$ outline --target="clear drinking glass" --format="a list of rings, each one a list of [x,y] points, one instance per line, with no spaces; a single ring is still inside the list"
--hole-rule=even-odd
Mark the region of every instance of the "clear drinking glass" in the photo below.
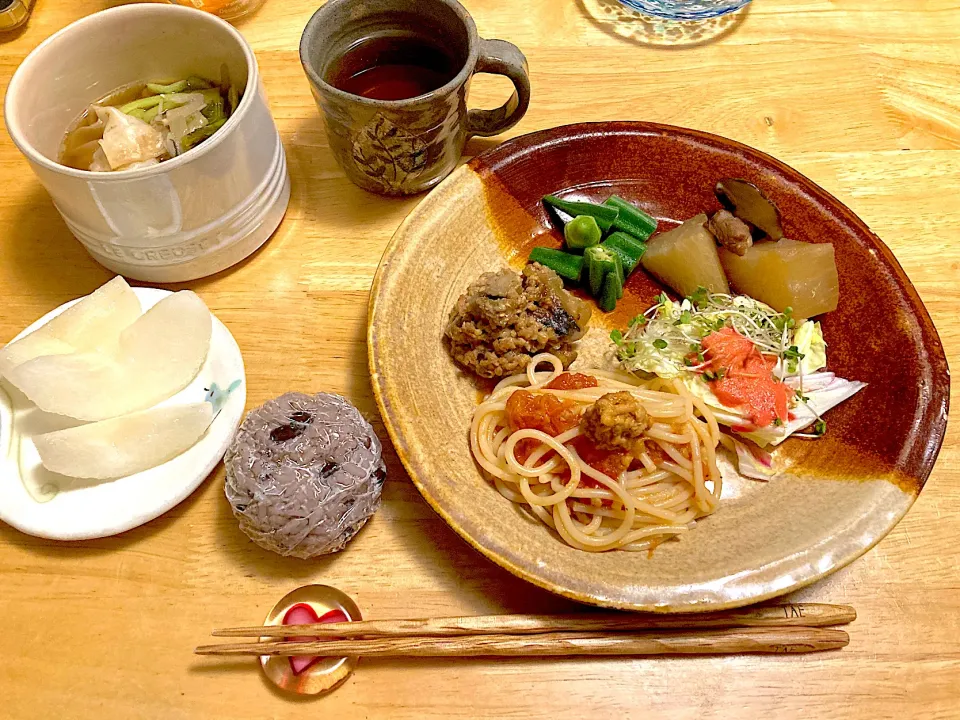
[[[194,8],[214,14],[226,20],[235,20],[246,16],[254,12],[264,4],[265,0],[167,0],[172,3]]]
[[[640,13],[663,19],[681,21],[700,21],[721,16],[739,10],[748,4],[751,0],[618,0],[622,5]]]

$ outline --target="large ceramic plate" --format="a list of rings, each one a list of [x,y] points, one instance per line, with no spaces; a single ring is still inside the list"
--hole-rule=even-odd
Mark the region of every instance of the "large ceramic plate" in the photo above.
[[[802,175],[770,157],[729,140],[695,131],[643,123],[604,123],[562,127],[514,139],[463,166],[432,192],[403,223],[385,253],[372,292],[368,341],[373,385],[384,421],[400,457],[422,495],[461,536],[495,562],[532,583],[582,602],[636,610],[689,611],[735,607],[781,594],[810,583],[856,559],[880,540],[910,508],[930,472],[943,439],[947,418],[949,378],[945,356],[930,317],[891,252],[850,210]],[[468,425],[478,398],[478,384],[455,366],[441,343],[445,318],[457,298],[481,272],[522,266],[531,244],[557,243],[539,200],[543,194],[563,189],[573,198],[600,199],[614,192],[637,202],[666,226],[717,206],[712,191],[716,179],[739,176],[760,185],[782,210],[787,237],[835,244],[840,278],[840,308],[822,318],[831,371],[870,386],[828,415],[830,433],[819,441],[788,440],[777,452],[786,473],[769,483],[741,480],[725,483],[721,508],[677,542],[664,543],[653,554],[618,552],[593,554],[572,549],[497,493],[474,466],[467,443]],[[638,270],[614,314],[597,313],[577,363],[602,361],[609,331],[649,305],[661,288]]]
[[[0,520],[28,534],[56,540],[81,540],[118,534],[154,519],[178,504],[196,490],[221,459],[242,418],[246,394],[244,366],[238,345],[227,328],[214,315],[209,353],[198,374],[190,384],[162,404],[194,403],[209,399],[219,411],[208,429],[196,444],[174,459],[140,473],[106,482],[87,482],[51,473],[43,468],[31,444],[23,450],[18,419],[24,417],[14,411],[14,406],[30,405],[25,399],[12,403],[19,391],[4,382],[0,386]],[[27,472],[59,489],[48,502],[37,502],[28,493],[21,479],[21,472]],[[133,288],[145,311],[170,294],[166,289]],[[24,330],[14,339],[19,339],[40,327],[74,304],[74,300],[55,309]]]

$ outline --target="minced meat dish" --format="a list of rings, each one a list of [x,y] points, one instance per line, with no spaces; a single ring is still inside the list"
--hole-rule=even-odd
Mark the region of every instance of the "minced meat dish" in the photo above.
[[[593,441],[599,448],[609,450],[623,449],[637,457],[643,452],[643,435],[650,424],[648,415],[638,400],[629,392],[622,391],[606,394],[599,398],[594,405],[587,409],[581,418],[580,425],[583,434]]]
[[[565,368],[576,359],[577,353],[573,345],[586,331],[592,312],[590,305],[578,299],[564,289],[562,280],[555,272],[537,263],[525,267],[521,275],[511,270],[483,274],[458,300],[450,314],[445,333],[450,343],[450,351],[456,361],[482,377],[491,378],[512,375],[523,371],[532,356],[542,352],[549,352],[559,357]]]

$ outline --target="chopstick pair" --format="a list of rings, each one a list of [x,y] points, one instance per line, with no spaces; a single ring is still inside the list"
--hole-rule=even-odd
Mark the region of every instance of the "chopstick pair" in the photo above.
[[[213,630],[213,636],[275,638],[267,641],[199,646],[194,651],[199,655],[435,657],[616,655],[734,654],[741,653],[803,653],[842,648],[849,643],[848,633],[827,626],[847,624],[856,619],[856,612],[851,606],[814,603],[796,603],[690,615],[637,615],[603,612],[574,615],[499,615],[276,626],[242,627]],[[308,641],[285,641],[286,636],[319,638]]]

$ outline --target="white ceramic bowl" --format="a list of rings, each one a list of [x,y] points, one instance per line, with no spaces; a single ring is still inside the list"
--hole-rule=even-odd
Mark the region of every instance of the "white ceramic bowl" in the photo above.
[[[269,109],[253,51],[236,29],[208,13],[174,5],[131,4],[95,13],[64,28],[39,45],[16,70],[6,93],[4,112],[8,132],[43,183],[71,231],[98,262],[118,273],[143,281],[178,282],[209,275],[231,266],[259,248],[279,225],[289,200],[289,180],[283,148]],[[190,75],[219,78],[223,62],[244,95],[236,112],[214,136],[186,154],[152,167],[111,173],[82,171],[59,165],[56,158],[65,130],[89,105],[122,85],[149,80],[165,81]]]

